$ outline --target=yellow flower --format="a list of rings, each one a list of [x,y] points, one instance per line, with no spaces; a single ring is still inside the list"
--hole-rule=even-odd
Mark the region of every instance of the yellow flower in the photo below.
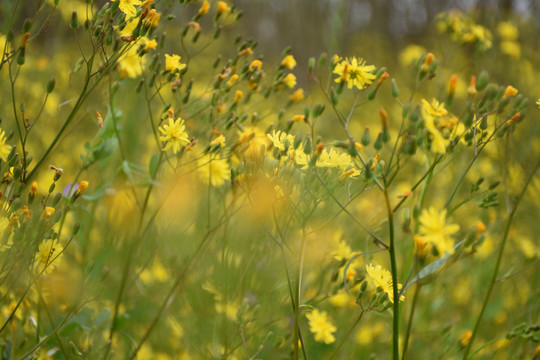
[[[283,82],[290,88],[294,88],[295,85],[296,87],[296,78],[294,74],[290,73],[283,78]]]
[[[222,1],[219,1],[217,7],[218,5],[218,9],[217,11],[219,15],[220,15],[229,10],[229,7],[226,2]]]
[[[428,209],[424,209],[421,214],[419,219],[420,221],[420,231],[425,240],[435,246],[439,254],[443,255],[446,253],[450,255],[454,253],[454,247],[453,249],[454,242],[451,236],[459,231],[460,227],[456,224],[446,224],[446,209],[440,212],[437,211],[433,206]]]
[[[504,92],[503,97],[507,98],[512,97],[514,97],[518,92],[519,91],[515,88],[511,86],[507,86],[507,87]]]
[[[202,5],[198,12],[198,15],[201,16],[207,14],[210,8],[210,3],[206,0],[205,0]]]
[[[213,186],[219,186],[225,183],[230,177],[230,167],[226,159],[213,159],[209,153],[201,158],[198,162],[199,168],[198,170],[200,175],[206,183],[209,183]]]
[[[154,39],[147,41],[144,44],[144,51],[147,52],[156,48],[157,44],[157,41]]]
[[[501,41],[500,46],[501,52],[515,59],[519,59],[521,56],[521,48],[520,44],[514,41]]]
[[[253,69],[260,70],[262,67],[262,61],[260,60],[254,60],[250,63],[249,68],[249,70],[255,70]]]
[[[450,141],[449,139],[445,139],[435,124],[435,119],[437,119],[448,115],[448,112],[445,108],[443,103],[439,103],[435,98],[430,105],[425,99],[422,99],[422,105],[421,109],[422,115],[425,121],[425,126],[426,128],[432,136],[432,150],[437,153],[444,154],[446,153],[446,147],[449,145]]]
[[[399,61],[402,66],[408,66],[417,61],[427,52],[425,48],[421,46],[412,44],[410,45],[409,45],[400,52],[399,57]]]
[[[287,68],[290,70],[294,69],[294,68],[296,65],[297,64],[295,59],[294,59],[293,55],[288,55],[282,60],[281,65],[282,66]]]
[[[329,318],[327,312],[323,311],[323,313],[316,309],[315,309],[305,316],[309,322],[310,331],[315,335],[315,340],[318,342],[323,342],[326,344],[332,344],[335,340],[335,336],[332,334],[337,331],[337,329]]]
[[[137,48],[132,46],[127,52],[119,61],[118,68],[123,78],[127,76],[131,78],[137,77],[143,73],[143,68],[146,63],[145,57],[140,57],[137,52]]]
[[[519,37],[519,31],[516,26],[509,22],[500,22],[497,26],[497,31],[501,37],[505,40],[514,41]]]
[[[63,247],[55,240],[48,239],[42,241],[35,256],[35,268],[38,273],[45,275],[51,272],[60,264],[63,254]]]
[[[185,125],[183,119],[179,118],[175,120],[168,118],[168,124],[164,124],[158,128],[162,135],[158,138],[163,142],[167,142],[166,146],[161,151],[166,151],[172,148],[175,155],[180,149],[180,147],[189,143],[188,135],[185,129]]]
[[[220,147],[224,147],[226,144],[226,139],[224,135],[219,135],[217,138],[212,141],[211,140],[210,146],[213,146],[219,143]]]
[[[12,147],[8,144],[5,142],[7,141],[4,130],[0,129],[0,157],[3,161],[7,161],[7,158],[11,151]]]
[[[142,1],[140,0],[118,0],[121,2],[119,4],[119,8],[128,18],[133,17],[136,15],[137,10],[135,6],[141,5]]]
[[[376,288],[380,288],[387,294],[389,299],[392,303],[394,302],[393,291],[393,282],[391,273],[380,265],[367,264],[366,267],[366,271],[373,281],[373,283]],[[399,300],[403,302],[406,298],[402,295]],[[401,289],[402,285],[398,283],[398,289]]]
[[[9,249],[12,245],[13,244],[12,239],[13,231],[12,233],[13,228],[9,220],[6,216],[2,215],[0,215],[0,252]]]
[[[166,59],[165,70],[171,72],[180,71],[186,67],[186,64],[182,64],[180,61],[181,57],[179,55],[173,54],[174,55],[165,54],[165,61]]]
[[[272,142],[274,146],[275,147],[282,151],[286,151],[285,146],[287,146],[287,151],[292,149],[295,136],[280,131],[276,131],[274,130],[272,134],[273,135],[267,134],[267,136]]]
[[[355,86],[359,89],[363,89],[373,82],[372,81],[377,77],[369,72],[374,70],[376,66],[370,65],[365,65],[365,60],[352,57],[338,63],[334,69],[333,73],[340,75],[334,82],[346,82],[349,89]]]
[[[304,91],[301,87],[294,92],[294,93],[289,96],[289,100],[292,102],[298,102],[302,101],[305,97],[304,95]]]
[[[47,219],[48,219],[53,216],[55,212],[55,208],[51,207],[45,207],[45,208],[42,214],[42,218]]]
[[[539,98],[536,103],[539,107],[540,109],[540,98]]]

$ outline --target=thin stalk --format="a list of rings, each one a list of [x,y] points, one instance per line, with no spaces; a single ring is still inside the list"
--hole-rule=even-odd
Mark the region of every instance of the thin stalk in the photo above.
[[[387,188],[385,182],[384,191],[383,191],[386,204],[388,221],[390,242],[389,253],[391,264],[391,270],[393,286],[393,320],[392,343],[392,359],[397,360],[399,359],[399,297],[397,273],[396,250],[395,246],[394,221],[392,208],[391,206]]]
[[[468,355],[471,349],[473,343],[478,333],[479,327],[486,309],[495,284],[497,281],[498,272],[502,261],[504,250],[508,237],[510,229],[513,219],[530,183],[539,167],[540,167],[540,158],[536,164],[533,171],[529,175],[509,215],[505,228],[503,237],[498,251],[497,258],[490,283],[479,314],[476,321],[469,344],[466,346],[462,359],[464,360],[468,359]]]
[[[329,359],[330,360],[332,360],[337,354],[348,338],[354,329],[362,318],[365,312],[363,309],[362,311],[351,327],[349,329],[340,343],[336,349],[332,354]]]
[[[412,329],[412,325],[414,317],[417,301],[421,290],[421,286],[417,282],[414,294],[408,321],[402,352],[402,360],[404,360],[406,356],[410,335]]]

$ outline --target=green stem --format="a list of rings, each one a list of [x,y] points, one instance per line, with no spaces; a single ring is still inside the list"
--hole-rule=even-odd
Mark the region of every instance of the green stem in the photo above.
[[[362,318],[365,312],[363,309],[362,311],[356,320],[353,324],[349,329],[340,343],[336,349],[332,354],[329,359],[330,360],[332,360],[336,355],[344,344],[354,329],[358,324]]]
[[[406,356],[409,341],[412,328],[412,325],[415,311],[418,298],[420,293],[421,287],[417,282],[414,294],[410,312],[406,331],[403,348],[402,351],[402,360],[404,360]]]
[[[390,242],[389,253],[391,264],[391,270],[393,286],[393,315],[392,348],[392,360],[399,360],[399,297],[397,273],[396,253],[394,227],[394,214],[391,206],[386,183],[383,191],[386,204],[388,221]]]
[[[498,272],[502,261],[504,250],[508,237],[511,225],[519,205],[525,194],[527,189],[537,170],[540,166],[540,158],[533,170],[528,177],[520,193],[508,218],[501,243],[498,250],[497,258],[490,283],[479,314],[476,321],[469,344],[466,346],[462,359],[466,360],[471,349],[473,343],[478,333],[479,327],[486,309],[495,284],[497,281]]]

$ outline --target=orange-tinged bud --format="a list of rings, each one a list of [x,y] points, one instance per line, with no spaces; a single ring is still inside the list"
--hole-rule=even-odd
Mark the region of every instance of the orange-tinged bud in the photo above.
[[[466,347],[469,343],[472,337],[472,331],[470,330],[466,330],[462,335],[460,339],[460,342],[461,346]]]
[[[248,47],[244,49],[238,53],[239,58],[240,57],[245,55],[249,55],[253,54],[252,48]]]
[[[317,154],[321,154],[324,148],[324,144],[321,142],[322,143],[318,143],[316,147],[316,152]]]
[[[435,58],[435,57],[431,52],[427,54],[424,62],[425,65],[428,66],[432,63]]]
[[[363,148],[363,147],[360,143],[356,142],[354,144],[358,152],[361,152]]]
[[[27,43],[30,36],[30,33],[28,32],[24,34],[21,42],[21,46],[22,48],[26,48],[27,47]]]
[[[476,234],[478,235],[482,233],[486,230],[486,226],[482,221],[478,221],[476,225]]]
[[[503,96],[507,98],[515,96],[518,92],[519,91],[515,88],[511,86],[507,86],[507,87],[504,92]]]
[[[237,90],[235,94],[234,104],[235,103],[239,103],[243,96],[243,92],[239,90]]]
[[[103,119],[100,113],[96,111],[96,115],[98,123],[98,126],[102,129],[104,124]]]
[[[31,185],[30,192],[34,196],[37,191],[38,185],[36,181],[33,181]]]
[[[457,83],[457,77],[455,74],[451,75],[451,76],[449,80],[448,89],[449,94],[454,95]]]
[[[199,17],[200,16],[204,16],[203,15],[207,14],[210,8],[210,3],[206,0],[205,0],[202,5],[198,12]]]
[[[520,112],[518,112],[512,116],[509,120],[509,124],[512,124],[518,122],[520,120],[521,116]]]
[[[476,76],[471,76],[471,78],[469,86],[467,91],[470,96],[474,96],[477,92],[476,87]]]
[[[384,108],[381,107],[379,110],[379,113],[383,128],[388,128],[388,115]]]
[[[293,122],[297,122],[304,121],[305,119],[305,115],[294,115],[292,119]]]
[[[237,74],[233,74],[230,78],[226,85],[229,87],[232,87],[236,82],[239,77],[239,75]]]
[[[388,72],[385,71],[379,78],[377,82],[377,87],[381,86],[382,84],[389,76]]]

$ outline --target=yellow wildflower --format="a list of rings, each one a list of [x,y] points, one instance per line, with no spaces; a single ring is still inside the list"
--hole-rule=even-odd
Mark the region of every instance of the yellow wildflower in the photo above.
[[[147,52],[156,48],[157,46],[157,40],[156,42],[155,38],[144,43],[144,51]]]
[[[390,302],[394,303],[393,290],[393,282],[391,273],[380,265],[369,264],[365,266],[368,274],[372,280],[375,288],[381,288],[388,296]],[[402,295],[399,300],[403,302],[406,298]],[[401,289],[402,285],[398,283],[398,289]]]
[[[45,208],[42,214],[42,218],[47,219],[48,219],[53,216],[55,212],[55,208],[51,207],[45,207]]]
[[[128,18],[133,17],[136,15],[137,10],[135,6],[141,5],[142,1],[140,0],[118,0],[121,2],[119,4],[119,8]]]
[[[453,247],[454,243],[451,236],[459,231],[460,227],[456,224],[446,224],[446,209],[440,212],[433,207],[428,208],[430,209],[424,209],[421,214],[419,219],[420,221],[420,231],[425,240],[435,246],[440,255],[448,254],[450,255],[454,253],[454,249]]]
[[[51,272],[60,264],[63,254],[63,247],[55,240],[48,239],[42,241],[35,256],[35,268],[38,273],[45,275]]]
[[[0,157],[3,161],[7,161],[7,158],[11,151],[12,147],[8,144],[5,142],[7,141],[4,130],[0,129]]]
[[[305,121],[305,115],[301,114],[296,114],[298,115],[294,115],[292,119],[293,122],[300,122]]]
[[[318,342],[322,342],[326,344],[332,344],[335,340],[335,336],[332,334],[337,331],[337,329],[329,318],[327,312],[323,311],[323,313],[316,309],[315,309],[305,316],[309,322],[310,331],[315,335],[315,340]]]
[[[198,162],[199,168],[198,170],[200,175],[206,183],[209,183],[213,186],[219,186],[225,183],[230,177],[230,167],[226,159],[218,159],[212,158],[209,153],[201,158]]]
[[[183,119],[179,118],[175,120],[168,118],[168,124],[164,124],[158,128],[162,135],[158,138],[163,142],[167,142],[166,146],[161,151],[166,151],[172,148],[175,155],[180,149],[180,147],[189,143],[188,135],[185,129],[185,125]]]
[[[0,215],[0,252],[10,248],[13,244],[12,239],[13,232],[12,231],[13,228],[11,223],[9,219],[5,216],[4,215]]]
[[[333,73],[340,75],[334,82],[346,82],[349,89],[355,86],[359,89],[363,89],[369,85],[376,77],[375,75],[370,73],[376,68],[372,65],[365,65],[365,60],[352,57],[338,63],[334,69]]]
[[[199,17],[200,16],[204,16],[203,15],[207,14],[210,8],[210,3],[206,0],[204,0],[202,5],[198,12]]]
[[[257,59],[252,61],[249,66],[249,70],[260,70],[262,67],[262,61]]]
[[[282,60],[281,65],[282,66],[287,68],[290,70],[294,69],[294,68],[296,65],[297,64],[295,59],[294,59],[293,55],[288,55]]]
[[[239,90],[237,90],[235,94],[234,103],[239,103],[243,96],[243,92]]]
[[[304,95],[304,91],[301,87],[294,92],[294,93],[289,96],[289,100],[292,102],[299,102],[303,100],[305,96]],[[540,100],[539,98],[539,102],[540,104]]]
[[[284,83],[290,88],[294,88],[295,85],[296,87],[296,78],[294,74],[290,73],[283,78],[283,83]]]
[[[460,338],[460,342],[461,346],[466,347],[469,343],[472,337],[472,331],[470,330],[468,330],[464,332]]]
[[[497,31],[500,36],[505,40],[514,41],[519,37],[519,31],[516,26],[509,22],[500,22],[497,26]]]
[[[515,88],[511,86],[507,86],[507,87],[504,92],[503,97],[507,98],[512,97],[514,97],[518,92],[519,91]]]
[[[229,10],[229,7],[226,2],[222,1],[219,1],[217,5],[218,6],[218,10],[217,11],[220,16],[222,14]]]
[[[173,55],[165,54],[165,61],[166,59],[165,67],[166,71],[172,72],[179,71],[180,71],[186,67],[186,64],[181,63],[180,60],[182,58],[178,55],[174,54]]]
[[[224,135],[219,135],[217,138],[212,141],[211,140],[210,146],[213,146],[219,143],[220,147],[224,147],[226,144],[226,139]]]
[[[536,103],[539,107],[540,109],[540,98],[539,98]]]
[[[138,53],[136,47],[131,47],[124,55],[119,61],[118,65],[118,69],[121,74],[122,79],[127,76],[131,78],[135,78],[142,74],[144,66],[146,63],[145,57],[140,57]]]
[[[435,98],[430,105],[426,100],[422,99],[422,105],[421,109],[422,115],[425,121],[425,126],[426,128],[432,136],[432,150],[437,153],[444,154],[446,153],[446,147],[449,145],[450,141],[449,139],[445,139],[435,124],[435,119],[448,115],[448,112],[445,108],[443,103],[439,103]]]

